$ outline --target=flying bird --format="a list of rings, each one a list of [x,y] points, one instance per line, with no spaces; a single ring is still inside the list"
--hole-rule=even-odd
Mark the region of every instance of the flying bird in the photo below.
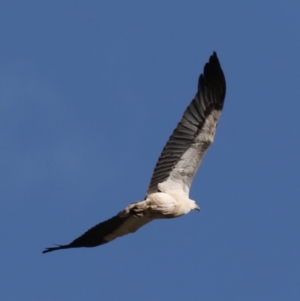
[[[164,147],[156,165],[144,200],[130,204],[122,211],[113,217],[98,224],[70,243],[65,245],[57,245],[53,247],[46,248],[42,253],[63,249],[83,247],[95,247],[109,242],[121,236],[131,233],[133,233],[146,224],[156,219],[162,219],[179,217],[188,213],[192,210],[201,210],[195,201],[189,198],[189,191],[196,172],[208,148],[214,139],[217,123],[223,108],[226,91],[226,86],[225,77],[220,65],[217,55],[214,51],[206,65],[205,63],[203,74],[200,75],[198,82],[198,90],[194,98],[184,112],[183,116]]]

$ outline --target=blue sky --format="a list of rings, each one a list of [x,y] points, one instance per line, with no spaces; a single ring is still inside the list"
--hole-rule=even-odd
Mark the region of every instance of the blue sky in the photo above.
[[[300,154],[299,132],[300,38],[299,1],[161,1],[2,1],[0,6],[0,123],[1,155],[0,159],[1,205],[0,216],[1,300],[166,300],[226,300],[231,301],[276,300],[300,300],[299,184]],[[42,255],[41,251],[53,243],[68,243],[95,224],[114,215],[129,203],[143,199],[156,161],[164,145],[196,91],[198,77],[213,50],[217,52],[228,83],[224,110],[219,123],[215,142],[209,150],[194,181],[190,195],[203,209],[178,219],[150,223],[133,235],[129,235],[97,248],[68,250]]]

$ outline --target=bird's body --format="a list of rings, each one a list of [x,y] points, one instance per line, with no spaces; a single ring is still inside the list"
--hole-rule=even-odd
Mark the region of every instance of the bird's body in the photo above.
[[[164,148],[155,167],[145,199],[143,201],[132,203],[115,216],[95,226],[69,244],[46,248],[43,253],[61,249],[84,247],[94,247],[111,241],[116,238],[136,231],[144,225],[155,219],[165,219],[178,217],[186,214],[193,210],[201,210],[194,200],[189,199],[189,190],[196,172],[208,148],[213,141],[217,124],[224,102],[226,90],[225,78],[216,54],[214,52],[209,61],[204,68],[204,73],[199,76],[198,91],[195,97],[184,113],[182,118]]]
[[[187,196],[173,193],[156,192],[158,193],[153,193],[147,196],[146,200],[139,202],[134,203],[129,205],[126,209],[118,214],[121,216],[133,215],[139,217],[146,217],[152,219],[167,218],[178,217],[182,215],[186,214],[191,210],[197,208],[194,201],[190,200]]]

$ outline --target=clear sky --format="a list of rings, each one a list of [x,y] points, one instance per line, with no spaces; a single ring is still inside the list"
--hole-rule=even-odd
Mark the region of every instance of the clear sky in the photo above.
[[[300,144],[299,140],[300,80],[300,1],[294,1],[63,1],[2,1],[0,7],[0,153],[0,179],[1,203],[0,208],[1,266],[0,299],[9,301],[146,300],[265,301],[300,300],[300,199]],[[218,126],[215,142],[209,150],[194,181],[190,195],[201,207],[201,213],[193,212],[181,218],[150,223],[133,235],[128,235],[98,248],[65,250],[43,255],[41,250],[55,243],[68,243],[94,225],[114,215],[131,202],[143,199],[156,161],[164,145],[196,91],[198,77],[213,51],[217,51],[227,82],[226,104]]]

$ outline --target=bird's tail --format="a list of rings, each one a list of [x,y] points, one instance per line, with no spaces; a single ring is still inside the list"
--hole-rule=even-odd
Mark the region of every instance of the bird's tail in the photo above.
[[[146,200],[138,202],[136,202],[132,203],[125,208],[126,209],[118,213],[118,217],[119,216],[122,218],[124,218],[128,216],[142,217],[145,216],[145,213],[149,206]]]

